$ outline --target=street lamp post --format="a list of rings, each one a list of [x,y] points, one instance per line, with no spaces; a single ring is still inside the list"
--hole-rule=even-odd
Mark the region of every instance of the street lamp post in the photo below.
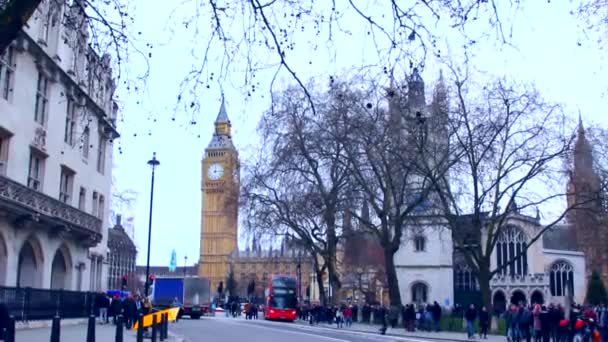
[[[184,257],[184,269],[183,271],[184,275],[184,279],[186,276],[186,272],[187,262],[187,258],[188,258],[186,254]]]
[[[151,167],[152,172],[151,177],[150,204],[149,213],[148,241],[147,242],[147,260],[146,267],[145,290],[145,297],[148,297],[150,284],[150,279],[149,281],[150,273],[150,259],[151,237],[152,224],[153,202],[154,187],[155,175],[155,168],[161,164],[156,158],[156,152],[153,153],[153,158],[146,163]]]

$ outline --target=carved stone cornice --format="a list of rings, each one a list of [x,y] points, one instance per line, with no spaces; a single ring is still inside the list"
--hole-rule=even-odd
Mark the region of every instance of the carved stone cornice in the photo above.
[[[39,222],[50,228],[54,233],[63,236],[68,234],[78,236],[82,243],[92,246],[96,245],[102,239],[102,220],[40,192],[29,188],[4,176],[0,176],[0,208],[5,209],[15,215],[20,222],[26,221]]]

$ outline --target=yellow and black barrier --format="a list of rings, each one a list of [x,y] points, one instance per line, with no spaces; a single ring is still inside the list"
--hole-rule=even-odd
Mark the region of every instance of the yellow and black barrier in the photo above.
[[[151,326],[155,322],[160,322],[162,315],[166,313],[168,316],[168,321],[176,321],[180,308],[176,307],[177,308],[172,308],[156,311],[152,313],[144,315],[142,318],[143,324],[141,325],[145,328]],[[132,325],[132,330],[137,330],[139,326],[139,320]]]

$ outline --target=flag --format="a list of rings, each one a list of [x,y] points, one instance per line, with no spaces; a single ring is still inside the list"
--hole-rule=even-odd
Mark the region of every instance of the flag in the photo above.
[[[133,222],[134,221],[134,217],[129,217],[129,219],[128,217],[126,221],[129,222]]]
[[[169,271],[171,272],[175,272],[177,265],[176,255],[176,251],[174,250],[173,250],[171,255],[171,259],[169,267]]]

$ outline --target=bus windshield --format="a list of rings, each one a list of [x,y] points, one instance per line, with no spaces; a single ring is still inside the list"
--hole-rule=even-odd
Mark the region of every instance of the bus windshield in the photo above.
[[[271,308],[282,309],[291,309],[296,308],[297,304],[297,300],[295,294],[293,290],[290,289],[286,291],[273,291],[270,304]]]

